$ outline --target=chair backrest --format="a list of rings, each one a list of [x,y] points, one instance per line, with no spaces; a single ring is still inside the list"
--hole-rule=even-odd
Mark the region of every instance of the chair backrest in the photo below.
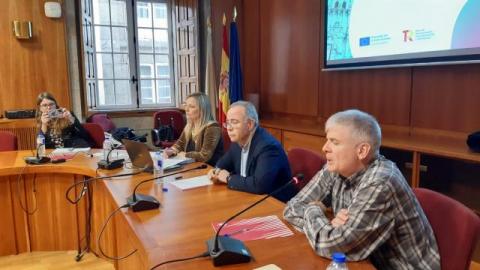
[[[95,145],[94,144],[93,148],[103,148],[103,143],[105,139],[104,132],[104,131],[100,125],[95,123],[83,123],[82,125],[88,133],[92,139]]]
[[[107,132],[111,133],[116,127],[115,125],[109,116],[105,113],[96,113],[88,117],[86,121],[89,123],[94,123],[99,124],[104,131]]]
[[[480,233],[480,219],[473,211],[457,201],[444,195],[434,191],[422,188],[414,188],[413,190],[434,232],[439,250],[442,270],[468,270],[469,268],[473,251]]]
[[[14,151],[18,149],[18,144],[16,135],[11,132],[7,131],[0,131],[0,151]]]
[[[168,125],[172,124],[173,119],[174,136],[174,140],[177,140],[182,132],[186,124],[185,114],[182,110],[174,108],[170,108],[168,109],[161,109],[157,111],[153,114],[153,127],[158,130],[160,123],[163,125]]]
[[[306,149],[300,148],[292,148],[288,153],[288,158],[293,176],[300,173],[304,174],[304,180],[297,185],[299,189],[303,188],[319,170],[321,170],[324,165],[326,161],[324,157],[312,151]]]

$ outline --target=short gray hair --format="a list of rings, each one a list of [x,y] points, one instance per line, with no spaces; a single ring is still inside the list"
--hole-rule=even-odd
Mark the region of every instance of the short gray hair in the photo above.
[[[241,101],[237,101],[230,105],[230,109],[231,108],[239,106],[245,108],[245,111],[248,118],[254,121],[255,125],[258,125],[259,121],[257,112],[255,107],[251,102],[247,101],[239,100]]]
[[[339,112],[338,112],[329,117],[325,124],[325,130],[327,130],[332,126],[337,124],[339,125],[351,127],[353,136],[354,137],[367,142],[371,145],[372,149],[372,156],[378,156],[381,143],[381,129],[377,121],[373,116],[369,114],[356,109],[351,109]]]

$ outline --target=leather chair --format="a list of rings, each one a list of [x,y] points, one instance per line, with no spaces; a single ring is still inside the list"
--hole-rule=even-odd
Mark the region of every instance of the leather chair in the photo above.
[[[94,143],[93,149],[94,148],[103,148],[103,143],[105,139],[104,132],[103,128],[98,124],[94,123],[83,123],[82,125],[88,133],[92,139]]]
[[[11,132],[7,131],[0,131],[0,151],[14,151],[18,149],[18,144],[16,135]]]
[[[163,148],[172,146],[175,142],[180,136],[186,124],[186,120],[185,115],[183,110],[175,108],[170,108],[166,109],[161,109],[157,111],[153,114],[153,128],[158,129],[162,125],[173,125],[173,141],[162,141],[159,143],[153,145]]]
[[[434,232],[439,250],[442,270],[468,270],[471,262],[471,258],[480,234],[480,219],[472,210],[455,200],[437,192],[422,188],[414,188],[413,190]]]
[[[95,123],[100,125],[102,129],[106,132],[113,133],[111,132],[117,128],[109,116],[105,113],[95,113],[87,118],[86,122],[89,123]]]
[[[292,148],[288,153],[288,158],[292,173],[293,177],[297,174],[302,173],[304,177],[303,181],[296,185],[300,191],[307,183],[308,183],[317,172],[321,170],[326,162],[326,159],[322,156],[312,151],[306,149],[300,148]]]

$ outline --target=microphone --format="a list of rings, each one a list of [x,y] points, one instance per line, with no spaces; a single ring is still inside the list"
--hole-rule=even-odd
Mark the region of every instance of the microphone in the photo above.
[[[136,185],[131,196],[127,198],[127,202],[131,209],[135,212],[154,209],[159,208],[160,204],[156,198],[152,196],[143,194],[136,194],[137,188],[144,183],[165,177],[194,170],[200,169],[204,169],[209,167],[205,164],[192,168],[176,172],[148,179],[142,181]]]
[[[119,168],[123,166],[124,159],[121,159],[115,160],[111,162],[109,161],[109,157],[112,151],[119,148],[119,146],[115,147],[113,145],[107,154],[106,159],[107,160],[101,160],[97,163],[98,167],[98,168],[103,169],[110,170]]]
[[[295,176],[288,182],[272,192],[268,194],[261,199],[229,218],[221,225],[217,231],[215,236],[207,241],[207,246],[209,254],[213,261],[214,266],[218,266],[250,262],[251,258],[251,255],[242,241],[232,238],[224,236],[220,236],[219,234],[222,229],[227,223],[265,200],[283,189],[293,183],[296,185],[304,178],[304,175],[300,173]]]
[[[36,149],[36,153],[35,157],[25,157],[24,159],[27,164],[36,165],[42,164],[50,162],[51,159],[50,158],[46,156],[40,157],[39,154],[39,148],[45,145],[46,144],[39,144]]]
[[[214,266],[228,265],[233,264],[249,262],[251,260],[251,256],[248,251],[245,245],[242,241],[225,236],[220,236],[220,232],[225,225],[232,220],[268,198],[274,195],[293,183],[298,184],[304,177],[302,173],[299,173],[284,185],[271,192],[264,197],[254,203],[226,220],[218,230],[214,237],[210,238],[207,242],[207,247]]]

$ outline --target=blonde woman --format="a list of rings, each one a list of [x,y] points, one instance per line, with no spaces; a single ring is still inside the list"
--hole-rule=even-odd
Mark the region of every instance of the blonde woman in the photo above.
[[[179,138],[173,146],[165,150],[164,152],[167,157],[178,155],[195,159],[197,161],[204,162],[214,166],[217,161],[223,154],[223,150],[222,131],[220,125],[213,119],[209,99],[204,93],[193,93],[187,97],[184,105],[187,119],[187,123]]]
[[[37,98],[37,104],[36,119],[38,132],[45,136],[45,144],[46,148],[51,148],[74,147],[78,148],[87,147],[91,147],[93,144],[92,140],[77,118],[69,111],[65,108],[60,108],[52,94],[43,91]]]

